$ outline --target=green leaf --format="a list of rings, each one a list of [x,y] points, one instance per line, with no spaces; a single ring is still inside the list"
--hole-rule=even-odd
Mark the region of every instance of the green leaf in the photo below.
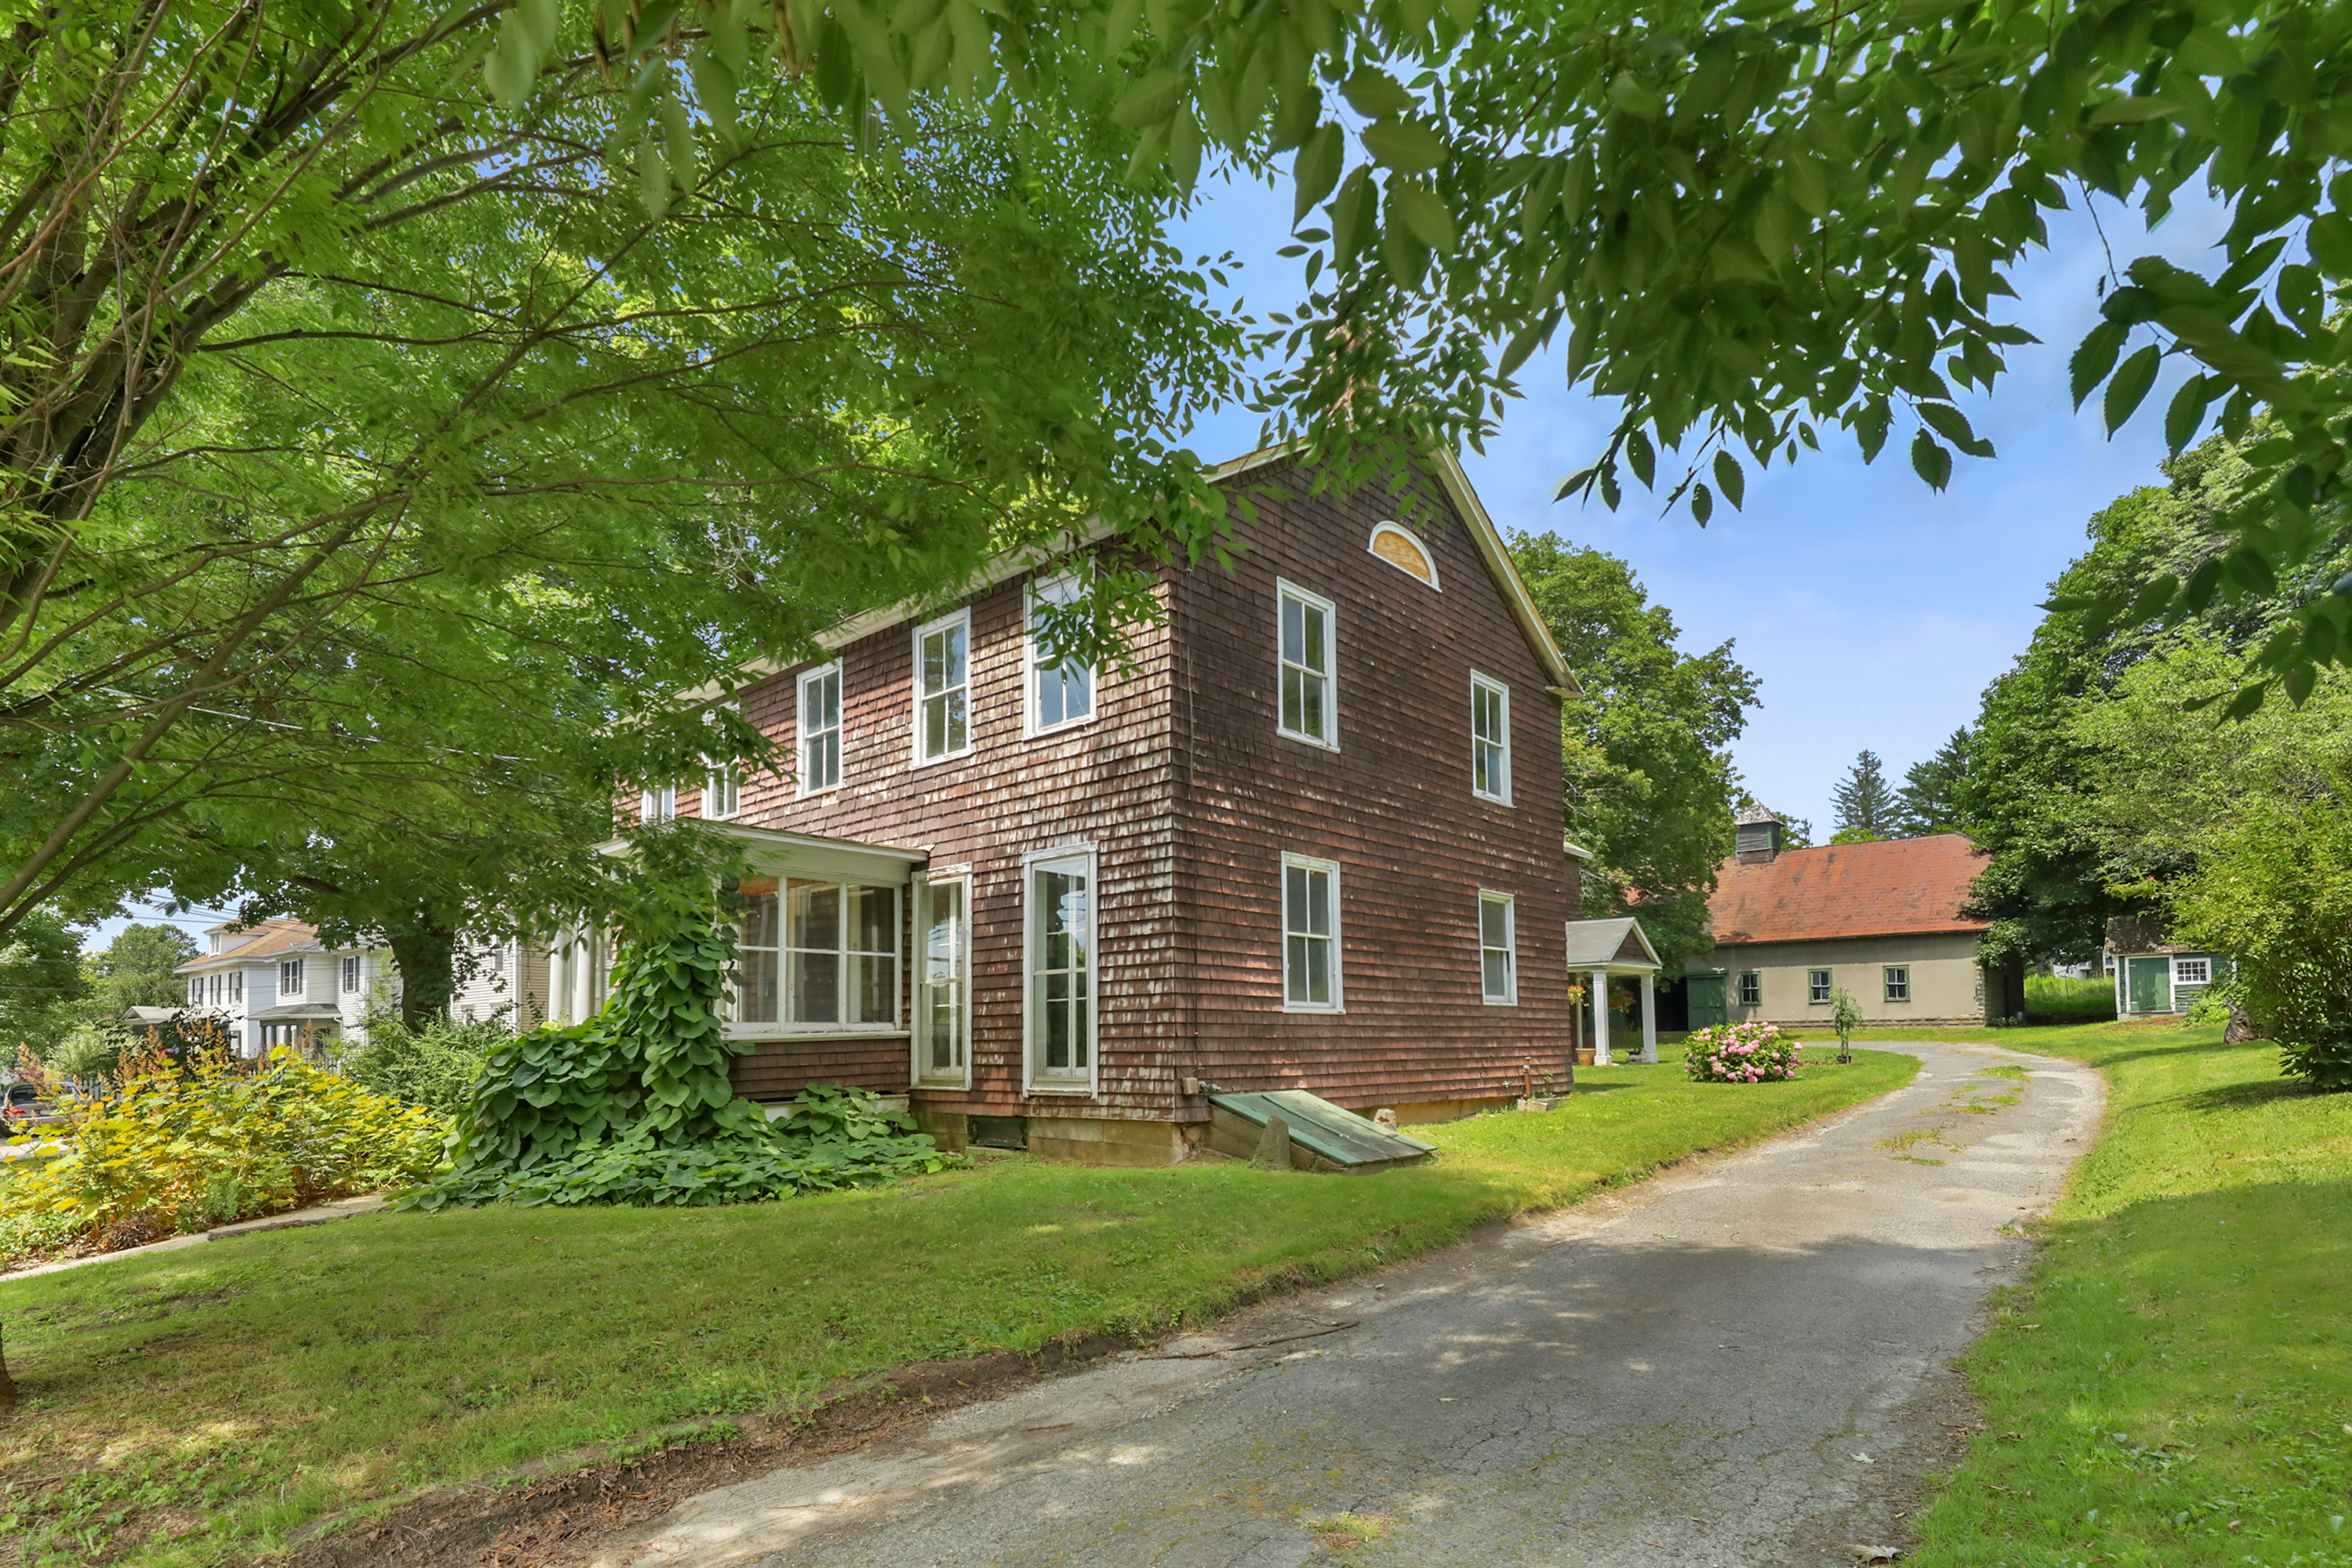
[[[1910,456],[1916,472],[1935,489],[1940,491],[1948,487],[1952,472],[1953,461],[1951,454],[1933,439],[1924,427],[1916,431],[1910,446]]]
[[[1711,517],[1713,509],[1713,498],[1706,484],[1699,483],[1693,488],[1690,500],[1690,509],[1693,518],[1700,526],[1705,527]]]
[[[1364,145],[1380,163],[1401,173],[1420,174],[1434,170],[1444,162],[1447,151],[1443,141],[1426,125],[1413,119],[1379,121],[1365,127],[1360,133]]]
[[[2129,356],[2116,371],[2105,394],[2103,407],[2106,426],[2110,433],[2118,430],[2130,417],[2153,384],[2161,360],[2160,351],[2154,345],[2147,345]]]
[[[1922,401],[1916,408],[1923,422],[1963,452],[1973,457],[1989,458],[1995,456],[1991,445],[1977,437],[1966,416],[1958,409],[1947,404]]]
[[[486,83],[497,101],[509,108],[518,107],[525,100],[538,74],[539,57],[530,45],[527,28],[518,14],[510,12],[501,19],[499,44],[484,57],[483,72]]]
[[[1162,68],[1150,71],[1136,79],[1111,111],[1116,123],[1134,127],[1152,126],[1166,122],[1175,110],[1186,83],[1186,73],[1174,68]]]
[[[1332,205],[1332,231],[1335,257],[1343,263],[1359,256],[1373,237],[1375,189],[1371,181],[1371,167],[1359,164],[1344,180]]]
[[[1342,94],[1351,107],[1368,118],[1402,115],[1416,107],[1416,100],[1409,91],[1381,69],[1369,64],[1360,67],[1341,86]]]
[[[1390,187],[1391,224],[1402,221],[1408,233],[1422,245],[1440,254],[1451,254],[1458,243],[1449,210],[1434,191],[1416,182],[1398,181]]]
[[[2070,360],[2070,378],[2074,405],[2078,410],[2092,391],[2106,377],[2128,335],[2128,327],[2121,322],[2105,319],[2086,334]]]
[[[2324,214],[2313,221],[2305,236],[2306,247],[2314,263],[2328,277],[2340,279],[2352,277],[2352,217],[2338,210]]]
[[[2183,107],[2177,101],[2158,97],[2129,97],[2109,100],[2092,106],[2084,117],[2085,123],[2095,126],[2138,123],[2176,114]]]
[[[1744,470],[1736,458],[1727,451],[1718,450],[1713,460],[1713,471],[1726,499],[1738,510],[1744,507]]]
[[[1628,113],[1643,118],[1656,118],[1664,114],[1666,106],[1664,98],[1654,86],[1630,71],[1622,71],[1611,82],[1608,91],[1611,100]]]
[[[1296,188],[1294,227],[1335,189],[1341,173],[1345,147],[1344,133],[1336,122],[1326,122],[1306,140],[1293,159],[1293,176]]]
[[[657,223],[666,216],[671,196],[671,184],[661,144],[649,135],[640,144],[638,151],[638,184],[640,199],[650,217]]]
[[[2224,710],[2223,719],[2232,721],[2241,720],[2249,717],[2262,707],[2267,695],[2269,681],[2255,683],[2240,690]]]
[[[2200,374],[2189,378],[2176,393],[2168,408],[2165,420],[2165,434],[2168,450],[2176,454],[2184,449],[2201,426],[2211,397],[2221,384],[2218,378]]]
[[[1624,446],[1629,463],[1637,478],[1645,488],[1653,488],[1654,483],[1655,452],[1647,433],[1639,426],[1627,432]]]
[[[1808,153],[1793,152],[1782,163],[1784,185],[1790,196],[1814,220],[1826,219],[1830,209],[1830,196],[1828,184],[1821,163]]]

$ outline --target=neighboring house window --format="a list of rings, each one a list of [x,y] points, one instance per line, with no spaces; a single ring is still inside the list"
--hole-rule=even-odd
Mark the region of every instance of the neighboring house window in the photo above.
[[[1075,577],[1064,577],[1032,589],[1029,633],[1026,640],[1029,678],[1030,722],[1033,732],[1041,732],[1085,721],[1094,716],[1094,675],[1091,667],[1075,659],[1049,662],[1037,609],[1040,605],[1068,605],[1081,594],[1083,584]]]
[[[2174,983],[2182,985],[2202,985],[2210,983],[2210,959],[2180,957],[2174,960]]]
[[[485,966],[488,973],[495,977],[502,974],[505,948],[503,943],[493,943],[485,950]]]
[[[1026,960],[1030,975],[1027,1019],[1031,1079],[1034,1087],[1079,1089],[1091,1087],[1095,1026],[1092,963],[1094,941],[1093,856],[1083,853],[1040,858],[1029,864]]]
[[[667,822],[674,819],[676,813],[676,790],[674,784],[641,790],[640,804],[640,817],[642,822]]]
[[[740,810],[740,776],[733,763],[715,765],[708,772],[703,791],[701,815],[705,819],[726,819],[734,817]]]
[[[1883,968],[1884,999],[1888,1003],[1906,1002],[1910,1000],[1908,965],[1889,965]]]
[[[205,998],[204,993],[205,980],[204,976],[191,976],[188,981],[187,996],[187,1005],[192,1007],[203,1005]]]
[[[915,744],[917,763],[927,763],[969,753],[970,617],[966,609],[919,628],[915,637]]]
[[[1287,1011],[1340,1011],[1342,1005],[1338,917],[1339,868],[1334,862],[1286,854],[1282,859],[1283,879],[1285,1006]]]
[[[968,1083],[970,879],[957,877],[926,883],[919,896],[917,992],[915,999],[916,1076],[923,1083],[959,1085]]]
[[[362,980],[362,960],[358,954],[346,955],[341,961],[341,991],[346,994],[354,994],[360,991]]]
[[[1822,1005],[1830,1004],[1832,988],[1832,972],[1827,969],[1813,969],[1808,971],[1809,1003]]]
[[[1759,1006],[1761,1003],[1761,976],[1759,972],[1741,972],[1738,978],[1738,1000],[1739,1005],[1748,1007]]]
[[[893,1028],[898,1021],[898,889],[793,879],[779,886],[773,879],[746,879],[740,888],[745,901],[729,1021],[737,1026],[761,1026],[761,1033],[840,1029]]]
[[[1508,691],[1507,686],[1474,673],[1471,679],[1473,714],[1474,793],[1481,798],[1509,805],[1511,797],[1508,731]]]
[[[299,958],[282,962],[279,965],[278,990],[281,997],[303,995],[305,987],[305,962]]]
[[[797,713],[800,755],[800,788],[804,793],[816,793],[835,788],[841,779],[841,668],[838,662],[804,674],[800,678]]]
[[[210,977],[209,988],[209,1001],[215,1005],[222,1000],[222,987],[223,976],[217,973]]]
[[[1516,1005],[1516,959],[1515,900],[1509,895],[1481,892],[1479,912],[1483,999],[1488,1005]]]
[[[229,977],[228,997],[230,1002],[241,1004],[243,997],[243,974],[241,970],[231,973]]]
[[[1336,717],[1333,670],[1334,606],[1327,600],[1284,583],[1279,584],[1280,700],[1279,731],[1286,736],[1336,749]]]
[[[1370,552],[1433,589],[1440,587],[1435,566],[1426,549],[1417,537],[1395,522],[1382,521],[1375,526],[1368,544]]]

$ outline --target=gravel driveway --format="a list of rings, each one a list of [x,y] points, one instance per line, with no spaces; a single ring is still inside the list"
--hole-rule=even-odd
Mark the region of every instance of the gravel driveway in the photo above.
[[[944,1416],[919,1436],[697,1497],[604,1545],[603,1564],[864,1568],[1070,1564],[1094,1568],[1298,1568],[1299,1564],[1743,1568],[1853,1563],[1846,1543],[1875,1544],[1900,1533],[1893,1500],[1928,1456],[1904,1408],[1937,1397],[1990,1287],[2013,1278],[2029,1253],[2018,1226],[2043,1208],[2097,1127],[2102,1086],[2086,1068],[1993,1048],[1901,1043],[1925,1063],[1914,1085],[1804,1131],[1397,1268],[1229,1320],[1214,1331]]]

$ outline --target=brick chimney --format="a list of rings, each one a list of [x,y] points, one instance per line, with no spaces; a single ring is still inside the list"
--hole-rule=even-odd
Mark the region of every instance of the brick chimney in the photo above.
[[[1750,805],[1736,817],[1735,862],[1741,865],[1769,864],[1776,858],[1782,847],[1783,829],[1781,820],[1759,802]]]

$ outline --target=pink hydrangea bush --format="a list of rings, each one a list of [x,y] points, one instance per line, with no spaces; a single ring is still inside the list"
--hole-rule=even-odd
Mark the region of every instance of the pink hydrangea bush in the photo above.
[[[1742,1083],[1790,1080],[1795,1079],[1800,1065],[1798,1042],[1771,1023],[1751,1022],[1715,1026],[1691,1032],[1685,1046],[1685,1067],[1688,1077],[1700,1081]]]

